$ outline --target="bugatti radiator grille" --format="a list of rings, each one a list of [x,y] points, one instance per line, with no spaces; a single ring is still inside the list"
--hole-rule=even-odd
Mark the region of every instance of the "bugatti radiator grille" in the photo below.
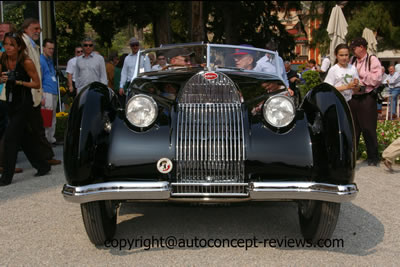
[[[245,152],[242,113],[240,104],[213,104],[179,104],[179,109],[177,123],[176,157],[178,165],[177,168],[177,182],[243,182]]]
[[[230,78],[222,73],[212,74],[214,78],[210,80],[206,78],[209,73],[201,72],[192,77],[185,86],[179,100],[177,122],[176,149],[177,172],[176,181],[172,185],[173,195],[180,196],[240,196],[248,194],[247,185],[244,181],[244,170],[245,150],[243,117],[239,92]]]

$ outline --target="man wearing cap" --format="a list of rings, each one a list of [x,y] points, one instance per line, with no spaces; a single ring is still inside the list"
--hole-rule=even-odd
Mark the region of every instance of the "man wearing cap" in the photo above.
[[[191,66],[191,62],[190,55],[191,57],[194,53],[195,52],[191,52],[184,48],[178,48],[168,51],[167,56],[168,56],[171,67],[190,66]]]
[[[104,58],[100,55],[94,52],[94,41],[90,38],[85,38],[82,42],[83,51],[84,51],[83,55],[78,57],[76,61],[76,64],[74,73],[76,81],[77,95],[84,87],[93,82],[100,82],[107,86],[107,77]]]
[[[121,96],[125,95],[125,91],[132,78],[133,77],[136,65],[137,58],[137,54],[139,50],[140,44],[137,38],[133,37],[132,37],[129,42],[131,49],[132,52],[125,58],[121,74],[119,93]],[[141,63],[140,68],[144,68],[144,71],[151,71],[151,68],[150,59],[146,56],[141,60],[140,65]]]
[[[256,66],[254,57],[256,52],[256,51],[243,48],[244,49],[238,49],[240,48],[235,49],[235,53],[234,54],[233,52],[235,64],[237,68],[241,68],[247,70],[253,70],[255,66]],[[254,47],[251,45],[243,44],[242,47]]]
[[[350,47],[356,57],[352,61],[358,71],[361,87],[360,91],[356,92],[353,91],[353,95],[349,103],[354,123],[356,138],[356,143],[358,148],[360,136],[362,132],[367,148],[368,166],[376,166],[379,162],[378,146],[376,129],[377,127],[377,119],[378,115],[376,97],[373,90],[381,84],[382,76],[382,72],[381,65],[377,57],[368,55],[367,50],[367,42],[364,38],[360,37],[353,40]]]

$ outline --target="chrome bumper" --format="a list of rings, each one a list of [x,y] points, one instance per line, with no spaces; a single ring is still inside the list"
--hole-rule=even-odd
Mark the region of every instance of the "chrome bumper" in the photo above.
[[[184,196],[174,195],[170,182],[107,182],[82,186],[78,186],[64,185],[62,192],[65,200],[76,203],[83,203],[102,200],[134,200],[139,201],[143,200],[176,201],[211,202],[215,201],[222,202],[242,201],[295,200],[303,199],[306,200],[318,200],[332,202],[345,202],[350,201],[356,197],[358,190],[356,184],[340,185],[310,182],[252,182],[248,184],[248,194],[234,194],[203,193],[199,196],[191,195],[190,200]],[[214,184],[201,184],[205,186]]]

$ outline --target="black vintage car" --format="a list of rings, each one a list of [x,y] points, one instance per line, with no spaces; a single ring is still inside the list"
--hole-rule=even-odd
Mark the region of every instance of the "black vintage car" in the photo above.
[[[282,67],[276,52],[244,46],[205,44],[160,47],[141,51],[136,64],[136,71],[127,90],[126,104],[122,105],[114,92],[101,83],[91,83],[76,98],[71,109],[64,144],[64,166],[67,183],[63,188],[62,193],[67,201],[80,203],[85,228],[92,243],[101,244],[114,236],[119,203],[130,201],[234,202],[241,201],[271,201],[292,200],[298,203],[298,213],[303,237],[312,242],[330,238],[334,231],[340,210],[340,203],[352,200],[358,192],[354,179],[355,157],[355,142],[352,118],[347,104],[341,94],[328,84],[323,83],[310,91],[296,107],[282,76]],[[164,56],[169,60],[167,65],[150,68],[147,55],[151,53]]]

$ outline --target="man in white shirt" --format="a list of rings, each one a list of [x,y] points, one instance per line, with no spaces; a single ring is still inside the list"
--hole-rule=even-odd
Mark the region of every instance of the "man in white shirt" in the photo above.
[[[133,37],[132,37],[129,42],[131,49],[132,52],[125,58],[121,74],[119,93],[121,96],[126,94],[125,90],[127,86],[127,85],[132,79],[135,70],[137,58],[137,54],[139,50],[140,46],[140,44],[137,38]],[[141,61],[141,63],[140,68],[144,68],[144,71],[151,71],[151,66],[149,58],[146,55]]]
[[[75,57],[72,58],[68,61],[66,70],[68,81],[68,85],[70,93],[76,92],[75,79],[74,71],[75,69],[76,61],[77,57],[82,55],[83,51],[83,49],[81,46],[77,46],[75,49]]]
[[[321,67],[317,70],[320,74],[321,80],[324,81],[325,79],[331,64],[330,60],[328,56],[325,56],[322,61],[321,63]]]
[[[329,68],[331,63],[329,58],[328,57],[324,57],[322,61],[320,70],[323,72],[327,72]]]
[[[390,102],[391,109],[392,119],[396,119],[397,117],[396,112],[397,102],[397,98],[400,93],[400,75],[399,73],[395,71],[395,67],[392,65],[393,66],[389,66],[389,74],[385,83],[389,85],[391,97],[391,104]]]

